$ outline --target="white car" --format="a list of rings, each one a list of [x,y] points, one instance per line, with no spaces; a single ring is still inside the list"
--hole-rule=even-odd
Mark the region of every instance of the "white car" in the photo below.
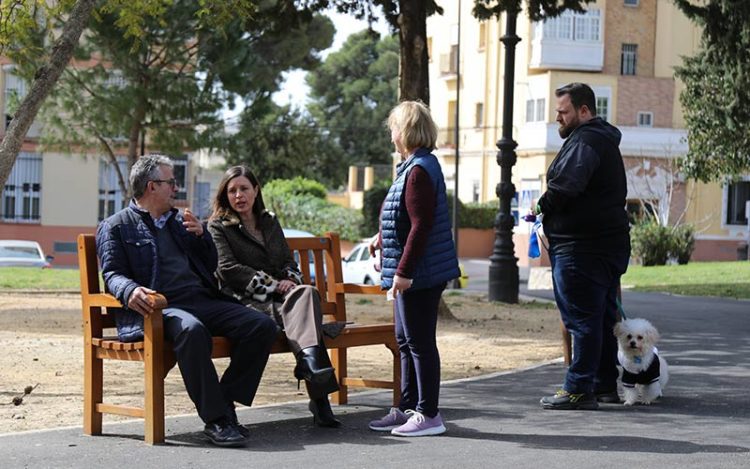
[[[380,272],[375,268],[380,266],[380,256],[378,251],[374,257],[370,256],[368,248],[368,243],[359,243],[342,262],[344,283],[352,283],[372,285],[380,284]]]
[[[30,267],[51,268],[50,261],[54,258],[51,256],[45,256],[43,251],[39,243],[34,241],[14,240],[0,240],[0,267]]]

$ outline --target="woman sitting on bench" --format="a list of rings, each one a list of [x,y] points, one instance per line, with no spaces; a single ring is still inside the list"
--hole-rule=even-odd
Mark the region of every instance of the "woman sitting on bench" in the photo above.
[[[251,307],[271,315],[285,332],[289,345],[297,360],[294,373],[298,381],[304,380],[310,400],[309,408],[313,415],[315,424],[325,427],[338,427],[340,423],[333,414],[327,395],[340,389],[322,339],[322,316],[319,294],[313,286],[302,284],[302,278],[276,216],[265,209],[258,178],[245,166],[235,166],[227,170],[219,186],[213,202],[213,210],[208,227],[218,250],[219,262],[217,272],[223,291]]]

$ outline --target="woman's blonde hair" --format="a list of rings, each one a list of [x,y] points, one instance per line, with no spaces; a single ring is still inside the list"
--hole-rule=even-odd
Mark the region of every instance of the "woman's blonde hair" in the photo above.
[[[420,101],[403,101],[390,112],[387,122],[388,129],[394,129],[399,132],[402,144],[410,151],[422,147],[432,150],[436,148],[438,129],[432,118],[428,107]]]

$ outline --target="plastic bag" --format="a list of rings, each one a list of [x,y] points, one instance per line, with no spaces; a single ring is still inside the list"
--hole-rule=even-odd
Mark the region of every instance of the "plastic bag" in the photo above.
[[[537,258],[541,256],[538,237],[537,231],[541,225],[541,220],[536,220],[532,227],[530,236],[528,252],[528,258]]]

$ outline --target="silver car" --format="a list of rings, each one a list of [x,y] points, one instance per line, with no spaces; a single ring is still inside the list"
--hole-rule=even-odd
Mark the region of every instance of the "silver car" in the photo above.
[[[39,243],[34,241],[14,240],[0,240],[0,267],[26,267],[51,268],[50,261],[54,258],[51,256],[45,256],[43,251]]]

